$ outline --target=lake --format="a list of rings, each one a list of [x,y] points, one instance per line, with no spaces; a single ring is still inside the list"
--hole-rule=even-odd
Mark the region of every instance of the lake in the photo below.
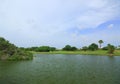
[[[95,56],[77,55],[72,55],[54,54],[49,54],[51,55],[45,54],[36,54],[33,56],[35,56],[33,60],[29,61],[0,61],[0,84],[120,84],[120,56],[108,57],[110,56]]]

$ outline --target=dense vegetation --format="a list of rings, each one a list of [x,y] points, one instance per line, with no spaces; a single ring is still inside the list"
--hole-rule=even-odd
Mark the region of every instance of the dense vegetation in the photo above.
[[[66,45],[62,50],[69,51],[74,51],[79,50],[77,48],[73,46],[71,47],[70,45]]]
[[[99,42],[98,40],[99,46],[95,43],[93,43],[88,46],[83,46],[83,47],[79,49],[74,46],[69,45],[65,45],[61,50],[57,50],[55,47],[43,46],[37,47],[25,48],[25,50],[33,51],[42,53],[53,54],[79,54],[94,55],[111,55],[109,56],[114,55],[120,55],[119,50],[120,50],[120,46],[117,47],[117,49],[114,45],[108,44],[108,45],[104,47],[103,48],[101,44],[104,43],[103,40],[99,40]],[[53,51],[55,52],[50,52]]]
[[[120,48],[116,48],[114,47],[116,46],[109,44],[106,46],[102,48],[101,49],[101,45],[103,42],[104,41],[100,40],[98,42],[100,46],[99,47],[98,49],[98,45],[94,43],[93,43],[87,47],[87,46],[82,47],[82,50],[86,51],[89,50],[95,51],[96,50],[102,50],[106,51],[107,49],[107,53],[110,55],[113,55],[115,50],[116,49],[116,50]]]
[[[19,48],[17,47],[13,44],[12,44],[8,41],[1,37],[0,38],[0,60],[28,60],[33,59],[33,55],[28,51],[39,52],[57,53],[55,54],[59,53],[64,54],[64,53],[69,54],[75,54],[73,53],[79,54],[83,54],[98,55],[120,55],[120,52],[119,54],[118,50],[120,50],[120,46],[117,47],[117,49],[114,45],[108,44],[107,46],[103,47],[101,47],[101,44],[104,42],[101,40],[98,41],[99,45],[99,46],[95,43],[93,43],[88,46],[83,46],[83,47],[79,49],[74,46],[69,45],[65,45],[61,50],[58,50],[54,47],[47,46],[33,47],[25,48],[23,47]],[[117,50],[117,51],[116,53],[115,50]]]
[[[43,52],[47,52],[54,51],[57,49],[55,47],[45,46],[41,46],[39,47],[35,47],[25,48],[21,48],[28,51],[30,51]]]
[[[17,47],[13,44],[12,44],[8,41],[1,37],[0,38],[0,60],[31,60],[33,57],[33,55],[29,52],[23,50]]]

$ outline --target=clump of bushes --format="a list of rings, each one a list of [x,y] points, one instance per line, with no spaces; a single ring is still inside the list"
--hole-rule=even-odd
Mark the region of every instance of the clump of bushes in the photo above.
[[[113,45],[109,44],[108,44],[107,48],[108,46],[108,53],[110,54],[114,54],[115,48]]]
[[[20,49],[13,44],[12,44],[8,41],[1,37],[0,38],[0,60],[31,60],[33,57],[34,56],[30,53],[24,50]]]
[[[70,51],[76,51],[78,49],[76,47],[68,45],[67,45],[61,50]]]
[[[89,50],[92,51],[98,50],[98,45],[94,43],[90,44],[87,48],[87,46],[82,47],[82,50],[85,51]]]
[[[31,51],[42,52],[46,52],[55,51],[57,49],[55,47],[45,46],[41,46],[39,47],[35,47],[25,48],[26,51]]]

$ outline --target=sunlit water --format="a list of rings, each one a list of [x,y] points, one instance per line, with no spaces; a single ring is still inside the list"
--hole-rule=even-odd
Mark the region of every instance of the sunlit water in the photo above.
[[[110,56],[92,56],[74,55],[60,55],[62,54],[47,55],[37,54],[36,56],[35,54],[34,60],[30,61],[21,61],[17,62],[13,61],[0,61],[0,84],[120,84],[120,56],[108,57]]]

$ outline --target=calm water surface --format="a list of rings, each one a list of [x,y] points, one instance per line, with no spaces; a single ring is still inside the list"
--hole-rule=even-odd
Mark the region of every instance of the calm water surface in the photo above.
[[[33,61],[21,61],[17,62],[13,61],[0,61],[0,84],[120,84],[120,56],[109,57],[107,56],[93,56],[75,55],[63,55],[59,54],[49,55],[36,54]]]

